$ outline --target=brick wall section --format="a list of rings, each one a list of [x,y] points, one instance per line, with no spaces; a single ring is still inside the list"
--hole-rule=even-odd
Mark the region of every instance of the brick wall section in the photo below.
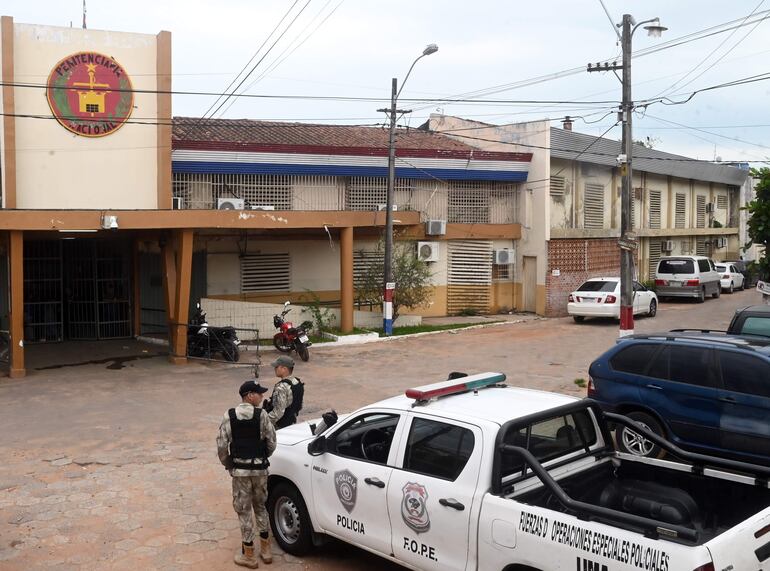
[[[549,240],[548,245],[548,267],[546,277],[546,316],[554,317],[567,315],[568,295],[589,278],[607,276],[620,276],[620,253],[616,238],[608,239],[569,239]],[[553,276],[553,270],[559,270],[560,276]]]

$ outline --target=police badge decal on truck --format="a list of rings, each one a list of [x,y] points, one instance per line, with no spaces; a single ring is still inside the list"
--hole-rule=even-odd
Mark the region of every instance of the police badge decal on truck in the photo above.
[[[357,494],[357,478],[348,469],[335,472],[334,477],[334,483],[337,495],[344,508],[351,513],[356,504]]]
[[[417,533],[423,533],[429,531],[430,527],[430,520],[426,504],[428,496],[427,491],[425,487],[417,483],[408,482],[402,489],[403,493],[403,498],[401,508],[401,513],[403,521],[413,530]]]

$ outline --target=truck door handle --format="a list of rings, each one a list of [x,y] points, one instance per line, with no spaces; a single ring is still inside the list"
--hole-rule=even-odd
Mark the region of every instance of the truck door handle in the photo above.
[[[440,498],[439,501],[440,505],[452,508],[459,511],[463,511],[466,507],[464,505],[453,498]]]
[[[662,387],[658,385],[654,384],[647,384],[646,387],[652,389],[658,390],[662,390]]]
[[[368,477],[364,480],[366,484],[374,486],[380,488],[384,488],[386,484],[377,478],[370,478]]]
[[[718,399],[722,402],[733,404],[737,403],[736,402],[736,400],[734,398],[730,397],[721,397]]]

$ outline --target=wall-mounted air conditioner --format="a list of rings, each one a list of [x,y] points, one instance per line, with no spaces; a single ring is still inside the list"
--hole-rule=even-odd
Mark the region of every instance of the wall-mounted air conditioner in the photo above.
[[[446,235],[446,220],[428,220],[425,224],[425,234],[431,236],[442,235]]]
[[[217,208],[220,210],[244,210],[245,206],[245,202],[244,199],[236,198],[217,198]]]
[[[387,204],[377,204],[377,210],[379,211],[383,211],[387,210]],[[398,206],[394,203],[391,208],[393,212],[398,210]]]
[[[711,202],[710,202],[706,204],[706,212],[709,213],[713,213],[715,210],[715,203]]]
[[[426,262],[437,262],[439,259],[439,242],[425,242],[421,241],[417,243],[417,255],[419,260]]]
[[[672,240],[663,240],[661,243],[661,250],[665,252],[670,252],[674,249],[673,248],[674,245]]]
[[[514,263],[515,259],[514,251],[510,249],[501,249],[493,251],[493,265],[508,265]]]
[[[172,209],[184,209],[184,198],[182,197],[173,197],[172,200]]]
[[[248,209],[255,210],[271,211],[275,210],[275,205],[250,205]]]

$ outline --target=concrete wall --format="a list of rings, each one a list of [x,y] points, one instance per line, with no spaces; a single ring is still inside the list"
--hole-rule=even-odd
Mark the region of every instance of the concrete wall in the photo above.
[[[56,121],[16,118],[17,207],[36,209],[148,209],[157,207],[157,157],[158,135],[156,125],[125,124],[118,130],[106,136],[95,138],[74,135]],[[124,69],[136,90],[157,90],[157,39],[155,35],[124,33],[22,24],[14,24],[14,64],[16,82],[44,83],[59,61],[80,51],[94,51],[113,57]],[[44,90],[18,87],[15,91],[15,114],[51,116]],[[135,93],[133,115],[151,123],[157,115],[157,98],[155,93]]]

